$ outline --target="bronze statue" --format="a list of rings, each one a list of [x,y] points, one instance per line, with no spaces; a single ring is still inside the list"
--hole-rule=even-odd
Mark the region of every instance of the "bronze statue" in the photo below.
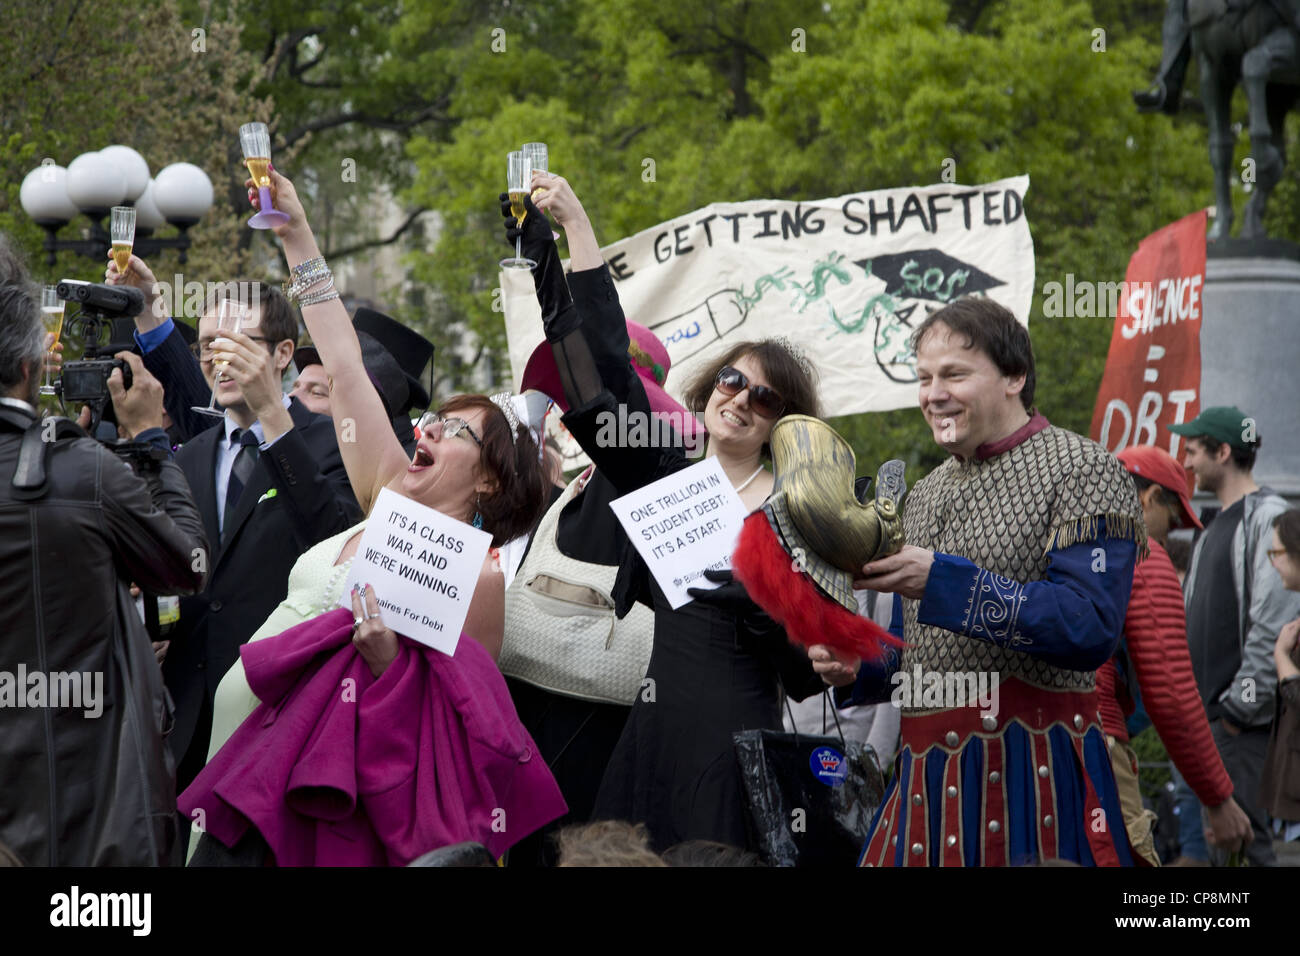
[[[1235,137],[1230,124],[1230,101],[1238,81],[1245,89],[1248,101],[1254,190],[1246,208],[1241,238],[1265,238],[1263,219],[1270,194],[1280,180],[1285,161],[1284,126],[1286,114],[1300,97],[1300,12],[1296,0],[1169,0],[1162,33],[1164,55],[1154,88],[1133,95],[1140,110],[1176,112],[1190,54],[1196,57],[1209,128],[1210,158],[1214,176],[1217,217],[1208,237],[1212,240],[1228,237],[1234,219],[1229,178],[1238,173],[1232,163]]]

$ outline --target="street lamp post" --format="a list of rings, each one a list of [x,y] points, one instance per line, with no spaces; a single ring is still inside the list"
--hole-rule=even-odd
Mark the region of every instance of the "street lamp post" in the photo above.
[[[113,205],[125,205],[137,208],[135,252],[147,259],[166,249],[177,249],[181,263],[185,263],[191,240],[187,232],[211,207],[214,195],[211,181],[201,168],[189,163],[178,163],[165,167],[151,180],[147,163],[139,153],[127,146],[115,145],[80,155],[65,168],[48,160],[25,176],[20,192],[21,205],[30,217],[47,232],[44,244],[47,265],[54,266],[58,251],[71,251],[105,263],[111,246],[110,236],[103,223]],[[91,220],[87,234],[81,239],[59,239],[57,233],[80,213]],[[151,235],[166,222],[180,230],[178,236],[161,238]]]

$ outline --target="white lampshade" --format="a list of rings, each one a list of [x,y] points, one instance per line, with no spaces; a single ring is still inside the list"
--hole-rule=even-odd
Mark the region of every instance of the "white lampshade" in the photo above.
[[[126,179],[126,192],[123,200],[134,203],[143,193],[150,179],[148,165],[144,158],[135,150],[125,145],[111,145],[99,151],[102,156],[122,171]]]
[[[213,204],[214,193],[211,181],[203,170],[191,163],[177,163],[166,167],[156,175],[153,185],[153,198],[159,211],[168,221],[199,220]]]
[[[126,175],[116,163],[98,152],[91,152],[80,155],[69,164],[67,171],[67,191],[69,199],[81,209],[105,211],[122,202],[126,196],[127,186]]]
[[[23,181],[20,190],[21,206],[32,220],[66,222],[76,217],[80,212],[69,198],[67,191],[67,172],[64,167],[53,164],[44,164],[29,172]]]
[[[154,198],[155,180],[149,179],[144,191],[136,201],[135,206],[137,212],[136,223],[137,230],[155,230],[161,227],[165,222],[165,218],[159,209]]]

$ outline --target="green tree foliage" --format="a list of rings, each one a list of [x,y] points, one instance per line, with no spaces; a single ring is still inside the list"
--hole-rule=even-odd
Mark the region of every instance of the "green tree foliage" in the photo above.
[[[248,90],[257,63],[241,50],[239,7],[232,4],[228,20],[194,19],[182,13],[175,0],[156,0],[147,4],[88,4],[67,0],[45,3],[21,2],[22,14],[10,16],[0,36],[0,89],[5,90],[0,117],[0,230],[10,233],[27,252],[36,271],[46,279],[66,277],[102,279],[102,266],[64,252],[51,269],[40,260],[43,232],[28,219],[19,202],[19,188],[26,173],[47,157],[65,166],[80,153],[116,143],[128,144],[146,156],[153,173],[172,162],[187,161],[203,167],[215,185],[217,201],[202,223],[190,232],[194,242],[184,273],[201,281],[238,274],[247,263],[237,246],[248,205],[240,188],[237,201],[223,194],[221,185],[240,175],[237,126],[248,117],[269,114],[271,104]],[[161,279],[168,279],[181,267],[173,251],[152,264]],[[65,227],[60,237],[74,237],[74,227]]]
[[[448,225],[437,249],[415,267],[445,294],[450,308],[491,351],[504,345],[501,317],[490,309],[501,230],[493,199],[501,187],[505,152],[520,142],[542,138],[551,145],[552,167],[573,181],[606,243],[716,200],[820,198],[858,190],[938,182],[944,160],[953,159],[959,183],[977,183],[1027,172],[1032,182],[1025,204],[1035,239],[1038,287],[1073,272],[1077,280],[1120,280],[1141,237],[1207,203],[1210,193],[1203,135],[1194,120],[1139,115],[1129,99],[1158,60],[1159,8],[1144,16],[1121,3],[1113,27],[1100,21],[1088,4],[1029,0],[962,4],[931,0],[896,0],[890,4],[748,3],[731,0],[574,0],[544,26],[574,25],[561,50],[543,29],[524,34],[502,53],[484,48],[467,58],[449,108],[461,120],[448,138],[414,138],[409,149],[418,171],[410,196],[441,211]],[[1038,404],[1054,421],[1086,433],[1110,337],[1110,318],[1043,318],[1038,295],[1030,319],[1040,366]],[[923,472],[942,459],[916,411],[840,419],[866,470],[885,457],[902,456]],[[655,181],[642,179],[644,159],[655,160]],[[1101,51],[1094,30],[1106,30]]]

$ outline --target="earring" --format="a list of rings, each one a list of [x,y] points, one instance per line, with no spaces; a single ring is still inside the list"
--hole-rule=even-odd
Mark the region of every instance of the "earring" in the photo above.
[[[480,512],[480,507],[481,499],[480,495],[476,492],[476,510],[471,525],[477,529],[482,529],[483,525],[482,516]]]

